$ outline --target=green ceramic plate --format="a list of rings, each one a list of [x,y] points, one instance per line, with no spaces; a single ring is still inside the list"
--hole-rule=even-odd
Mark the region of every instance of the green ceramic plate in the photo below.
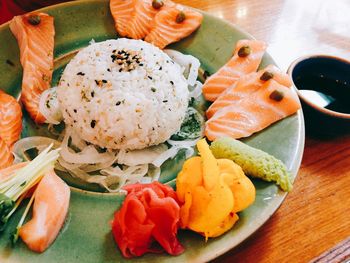
[[[113,194],[106,194],[89,191],[83,191],[73,186],[69,213],[66,224],[52,246],[41,254],[32,253],[21,241],[14,247],[10,246],[9,237],[20,217],[20,213],[16,213],[11,219],[5,232],[0,234],[0,262],[119,262],[124,260],[118,250],[111,233],[109,224],[114,212],[120,205],[124,197]],[[203,237],[189,231],[180,231],[179,238],[186,249],[185,253],[177,257],[172,257],[165,254],[149,254],[133,260],[141,262],[152,261],[182,262],[193,261],[197,262],[210,260],[236,246],[258,229],[279,207],[286,195],[273,184],[254,180],[257,191],[256,203],[238,215],[240,219],[233,229],[224,235],[206,242]],[[91,39],[98,41],[116,37],[113,20],[110,14],[107,1],[92,0],[71,2],[43,9],[42,11],[50,14],[55,17],[56,36],[55,41],[55,66],[54,81],[58,80],[61,70],[71,57],[75,50],[88,45]],[[203,23],[197,32],[171,47],[186,53],[191,54],[200,59],[203,68],[212,74],[228,60],[232,53],[236,41],[243,38],[251,38],[251,36],[232,25],[205,13]],[[284,161],[294,178],[296,176],[302,157],[304,142],[304,125],[302,111],[275,124],[246,140],[247,143],[270,153]],[[12,35],[7,24],[0,26],[0,70],[1,74],[0,87],[16,97],[20,92],[22,70],[19,60],[19,50],[15,39]],[[40,134],[45,134],[45,128],[38,128],[25,114],[23,137]],[[163,180],[167,181],[176,175],[176,170],[181,166],[182,156],[162,169]],[[95,191],[99,189],[88,186],[83,186],[72,180],[71,185]],[[266,55],[261,66],[274,63],[271,57]]]

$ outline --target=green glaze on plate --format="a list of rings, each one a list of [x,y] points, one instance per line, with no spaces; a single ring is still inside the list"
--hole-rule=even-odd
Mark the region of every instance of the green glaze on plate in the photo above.
[[[72,187],[71,199],[68,217],[64,226],[53,245],[41,254],[32,253],[21,240],[15,247],[11,247],[9,240],[10,233],[14,230],[24,206],[12,217],[5,231],[0,234],[0,262],[117,262],[126,261],[119,252],[111,234],[110,224],[114,211],[118,209],[125,196],[116,194],[108,194],[85,191]],[[257,190],[257,194],[255,203],[239,215],[240,219],[233,229],[222,236],[205,242],[203,237],[189,231],[179,231],[179,239],[186,249],[185,253],[177,257],[173,257],[166,254],[149,254],[131,260],[139,262],[198,262],[207,261],[220,255],[239,244],[261,226],[279,207],[286,195],[273,184],[254,180]],[[91,0],[70,2],[43,9],[41,10],[54,16],[56,32],[55,41],[55,71],[54,80],[57,81],[70,53],[88,45],[90,40],[100,41],[117,37],[114,27],[114,23],[109,11],[108,1]],[[232,25],[210,15],[204,13],[203,24],[197,32],[170,47],[195,56],[200,59],[203,69],[213,73],[228,60],[231,55],[237,40],[251,36]],[[295,178],[301,162],[304,144],[304,125],[302,111],[279,122],[259,133],[245,140],[249,144],[265,151],[282,160]],[[17,44],[9,29],[8,24],[3,24],[0,28],[0,64],[1,77],[0,82],[0,88],[17,97],[20,93],[22,69],[19,60],[19,52]],[[23,121],[24,129],[22,135],[24,137],[40,134],[47,134],[45,127],[39,128],[26,115]],[[172,179],[181,165],[181,156],[175,161],[176,165],[168,164],[162,169],[162,181],[167,182]],[[273,62],[271,56],[265,55],[263,60],[262,67]],[[9,64],[7,60],[11,61],[15,66]],[[76,186],[80,184],[70,183]]]

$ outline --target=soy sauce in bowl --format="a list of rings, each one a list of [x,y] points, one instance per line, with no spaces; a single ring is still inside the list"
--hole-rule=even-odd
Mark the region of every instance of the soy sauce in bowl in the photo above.
[[[350,84],[349,82],[328,77],[321,73],[320,74],[308,75],[303,75],[297,76],[294,80],[295,85],[298,87],[303,87],[299,91],[301,95],[310,101],[318,106],[334,111],[342,113],[350,114]]]
[[[293,62],[289,68],[288,73],[291,77],[301,100],[305,118],[305,124],[314,130],[324,134],[331,133],[329,134],[340,133],[350,133],[350,62],[339,58],[323,55],[314,55],[300,58]]]

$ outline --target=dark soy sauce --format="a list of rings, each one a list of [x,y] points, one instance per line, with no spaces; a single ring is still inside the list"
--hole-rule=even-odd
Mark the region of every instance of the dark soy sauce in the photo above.
[[[350,85],[347,81],[328,78],[322,74],[309,74],[305,75],[301,75],[297,76],[294,80],[295,85],[304,97],[321,107],[334,111],[349,114],[350,112]]]

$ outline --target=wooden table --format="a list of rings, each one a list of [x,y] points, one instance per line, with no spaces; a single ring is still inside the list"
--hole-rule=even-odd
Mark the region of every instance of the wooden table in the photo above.
[[[350,236],[350,135],[323,138],[312,135],[307,131],[304,155],[300,170],[293,189],[279,209],[268,222],[251,237],[239,246],[219,258],[214,262],[307,262],[323,253]],[[234,23],[260,40],[266,41],[269,45],[268,51],[282,69],[286,70],[291,62],[302,55],[311,54],[329,54],[339,56],[350,60],[350,4],[348,0],[264,0],[178,0],[178,2],[203,10]]]
[[[350,236],[350,135],[323,138],[313,136],[307,131],[305,150],[301,167],[292,192],[288,196],[280,208],[266,224],[251,237],[239,246],[214,261],[217,262],[306,262],[316,257]],[[318,53],[334,55],[350,59],[350,5],[349,0],[270,0],[265,1],[257,0],[177,0],[177,2],[201,9],[235,24],[250,33],[258,39],[266,41],[269,45],[268,51],[282,69],[286,70],[291,62],[299,56]],[[336,251],[344,250],[344,243],[342,248]]]

